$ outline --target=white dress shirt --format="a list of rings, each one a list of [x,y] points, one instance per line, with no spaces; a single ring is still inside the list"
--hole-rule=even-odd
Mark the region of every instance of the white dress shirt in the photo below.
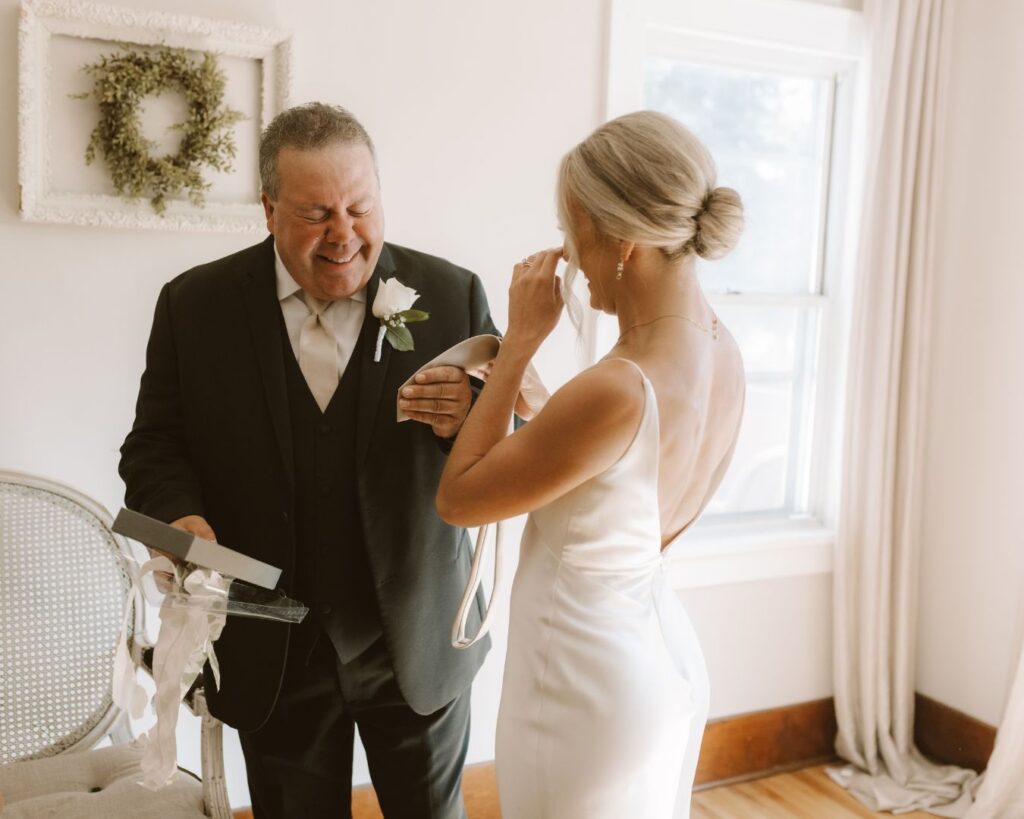
[[[348,297],[331,302],[323,314],[329,321],[337,341],[337,356],[339,380],[343,374],[358,340],[365,316],[366,302],[365,287]],[[295,356],[298,361],[299,339],[302,326],[311,312],[304,298],[304,291],[287,270],[275,246],[275,264],[277,293],[290,343]]]

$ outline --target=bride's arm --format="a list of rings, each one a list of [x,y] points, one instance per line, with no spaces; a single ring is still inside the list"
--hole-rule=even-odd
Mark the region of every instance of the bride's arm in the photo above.
[[[548,503],[614,463],[627,448],[638,425],[643,408],[643,387],[636,371],[626,363],[610,361],[585,372],[557,392],[531,422],[506,438],[506,433],[525,370],[540,344],[557,323],[562,304],[554,271],[560,254],[555,250],[539,256],[530,269],[517,265],[510,294],[509,329],[487,382],[458,435],[441,479],[437,497],[438,513],[455,525],[472,526],[525,513]]]

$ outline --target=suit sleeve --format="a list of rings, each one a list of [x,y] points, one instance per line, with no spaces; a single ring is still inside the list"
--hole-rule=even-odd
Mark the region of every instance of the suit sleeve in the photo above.
[[[481,280],[473,273],[470,284],[470,294],[469,303],[471,331],[471,335],[490,334],[501,336],[491,317],[486,295]]]
[[[478,329],[474,329],[473,334],[493,334],[500,337],[503,335],[496,327],[491,316],[483,285],[474,273],[471,285],[471,310],[478,324]],[[471,385],[474,403],[483,387],[483,382],[476,379],[471,379]],[[513,418],[514,429],[518,429],[527,423],[516,414]]]
[[[169,285],[165,285],[158,298],[137,400],[135,421],[121,448],[119,472],[126,485],[126,507],[169,523],[185,515],[204,515],[200,486],[188,453],[178,360],[173,329]]]
[[[486,334],[501,335],[494,323],[490,313],[485,290],[477,274],[471,274],[468,303],[470,331],[468,337]],[[472,393],[472,400],[474,403],[483,386],[483,382],[475,378],[470,377],[470,386]],[[454,438],[448,439],[436,437],[437,443],[447,456],[454,444]]]

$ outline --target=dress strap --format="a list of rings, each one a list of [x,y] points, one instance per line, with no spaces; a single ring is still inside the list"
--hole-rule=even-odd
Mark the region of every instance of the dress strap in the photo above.
[[[648,378],[642,367],[636,362],[630,359],[623,357],[613,357],[602,359],[602,361],[623,361],[627,362],[639,373],[645,384],[649,382]]]
[[[646,417],[647,411],[646,406],[651,403],[652,397],[656,399],[653,386],[642,367],[636,362],[630,359],[623,357],[613,357],[600,360],[602,361],[623,361],[629,363],[641,377],[642,383],[644,390],[645,405],[644,416]]]

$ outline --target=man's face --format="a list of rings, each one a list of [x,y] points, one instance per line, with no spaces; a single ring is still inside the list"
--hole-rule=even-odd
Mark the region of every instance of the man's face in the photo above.
[[[268,229],[273,235],[277,250],[287,270],[304,290],[320,300],[334,300],[347,297],[361,289],[371,277],[383,246],[384,221],[377,178],[373,158],[368,147],[360,143],[335,143],[316,150],[281,149],[277,161],[278,189],[275,202],[262,194]]]

